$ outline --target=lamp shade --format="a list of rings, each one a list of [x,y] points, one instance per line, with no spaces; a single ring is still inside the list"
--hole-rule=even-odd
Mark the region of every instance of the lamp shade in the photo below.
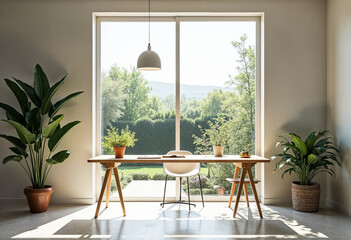
[[[138,59],[137,64],[137,68],[141,70],[160,70],[161,68],[161,63],[159,55],[155,52],[151,50],[151,46],[149,42],[148,48],[146,51],[142,52]]]

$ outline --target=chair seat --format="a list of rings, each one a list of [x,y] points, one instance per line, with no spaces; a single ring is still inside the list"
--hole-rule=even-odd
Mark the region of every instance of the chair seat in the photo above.
[[[226,178],[226,181],[233,183],[240,183],[240,178]],[[245,178],[244,181],[244,183],[250,183],[250,180]],[[254,179],[254,183],[256,184],[261,181],[258,179]]]
[[[168,175],[174,177],[188,177],[196,175],[200,172],[200,169],[197,168],[193,169],[190,171],[183,173],[177,173],[169,171],[167,168],[164,168],[164,172]]]

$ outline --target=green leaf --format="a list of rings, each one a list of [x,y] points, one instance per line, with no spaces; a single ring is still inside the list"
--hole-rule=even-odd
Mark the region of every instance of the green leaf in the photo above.
[[[60,123],[63,118],[63,114],[62,116],[51,123],[44,128],[42,134],[45,138],[49,138],[55,131],[57,127]]]
[[[310,154],[309,156],[308,154],[308,158],[307,161],[308,159],[308,164],[311,164],[309,165],[316,163],[318,159],[318,156],[314,155],[315,154]]]
[[[21,155],[25,157],[26,159],[28,156],[28,155],[24,149],[20,149],[17,147],[10,147],[9,149],[14,153],[18,155]]]
[[[309,152],[312,150],[318,139],[325,135],[325,134],[329,131],[325,130],[320,132],[316,135],[311,137],[309,136],[306,140],[306,146]]]
[[[302,141],[300,137],[294,134],[291,133],[287,134],[291,137],[296,147],[300,152],[301,156],[305,156],[307,153],[307,149],[306,144]]]
[[[25,123],[23,115],[21,114],[15,109],[7,104],[0,102],[0,108],[4,109],[6,112],[9,121],[10,120],[11,120],[22,123],[22,124]]]
[[[71,94],[59,101],[54,104],[51,108],[49,113],[49,117],[51,117],[55,115],[64,104],[68,102],[68,101],[74,97],[75,97],[81,94],[82,93],[84,92],[82,91],[78,92],[76,92]]]
[[[76,121],[69,123],[64,126],[53,134],[50,138],[48,144],[48,146],[51,152],[54,151],[62,139],[65,134],[67,134],[68,131],[76,125],[80,123],[80,121]]]
[[[29,111],[28,98],[25,92],[21,89],[20,88],[16,83],[8,79],[4,79],[7,85],[14,94],[18,101],[23,113]]]
[[[42,101],[41,112],[43,114],[44,114],[48,113],[52,106],[51,100],[53,96],[56,92],[62,85],[63,84],[65,79],[66,79],[67,75],[65,75],[61,80],[52,86],[46,94]]]
[[[26,145],[21,142],[21,140],[15,137],[2,134],[0,134],[0,137],[5,139],[12,143],[12,144],[18,148],[25,150],[26,149]]]
[[[2,120],[10,124],[16,129],[19,136],[21,140],[24,144],[29,144],[34,142],[36,138],[35,134],[32,133],[27,130],[24,126],[17,122],[10,120]]]
[[[38,96],[42,101],[43,99],[49,90],[50,88],[48,80],[46,75],[39,64],[38,63],[35,67],[34,80],[34,89],[37,96]]]
[[[33,108],[31,111],[26,113],[26,121],[28,125],[33,133],[37,132],[40,128],[41,122],[41,115],[38,108]]]
[[[63,114],[59,114],[53,117],[52,118],[49,122],[50,123],[54,122],[55,121],[59,118],[61,118],[61,116],[65,116]],[[59,130],[61,128],[60,124],[59,124],[56,129],[55,131]]]
[[[50,164],[56,164],[61,163],[67,159],[70,155],[70,152],[68,150],[65,150],[61,151],[52,156],[52,158],[50,159],[45,160]]]
[[[41,105],[41,101],[36,94],[36,93],[33,87],[32,87],[26,83],[23,82],[15,78],[13,78],[21,87],[26,93],[27,95],[35,105],[36,105],[39,109]]]
[[[10,161],[14,161],[19,162],[22,160],[22,156],[16,155],[11,155],[9,156],[4,158],[3,160],[3,164],[5,164]]]

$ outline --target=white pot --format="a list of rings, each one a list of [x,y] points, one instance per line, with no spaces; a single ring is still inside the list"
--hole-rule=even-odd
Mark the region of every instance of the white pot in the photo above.
[[[214,153],[215,157],[223,157],[224,146],[213,146]]]

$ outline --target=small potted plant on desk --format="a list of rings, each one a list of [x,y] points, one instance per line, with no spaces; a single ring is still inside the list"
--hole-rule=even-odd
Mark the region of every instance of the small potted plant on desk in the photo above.
[[[121,132],[119,135],[118,129],[114,128],[116,127],[110,127],[112,128],[107,130],[107,134],[108,135],[103,138],[103,143],[105,147],[113,147],[115,154],[115,158],[123,158],[125,153],[126,147],[134,147],[135,143],[137,140],[135,137],[135,132],[130,131],[128,126],[126,126],[126,128],[121,130]]]
[[[329,141],[330,137],[326,137],[328,130],[317,132],[313,132],[303,141],[299,136],[293,133],[286,133],[280,136],[283,140],[277,143],[276,146],[280,145],[284,147],[283,151],[279,154],[275,155],[270,159],[280,158],[276,163],[275,170],[279,169],[280,171],[283,167],[287,167],[282,174],[282,178],[287,173],[291,174],[293,171],[298,176],[299,180],[292,183],[292,196],[293,208],[299,211],[310,212],[318,211],[320,198],[320,186],[317,182],[312,182],[313,178],[318,174],[322,172],[326,172],[332,176],[335,176],[334,171],[330,168],[335,162],[340,166],[338,159],[339,150]]]
[[[2,120],[15,128],[18,137],[0,134],[0,137],[5,139],[10,142],[13,146],[9,148],[13,154],[3,159],[3,164],[10,162],[16,162],[22,167],[32,183],[32,186],[27,186],[24,190],[31,213],[45,212],[48,207],[53,189],[50,185],[46,185],[46,181],[49,173],[53,165],[64,162],[70,155],[70,151],[66,150],[56,151],[60,142],[67,132],[80,122],[76,121],[71,122],[63,126],[61,126],[64,115],[57,113],[68,101],[83,92],[75,92],[52,104],[52,98],[56,92],[64,83],[66,76],[51,86],[46,75],[38,63],[35,68],[34,80],[33,87],[13,77],[13,81],[9,79],[5,79],[6,84],[14,94],[19,103],[20,111],[4,103],[0,103],[0,107],[6,111],[7,120]]]
[[[228,140],[228,135],[225,115],[221,114],[223,115],[219,115],[217,119],[213,122],[209,121],[208,124],[209,124],[209,128],[204,130],[201,129],[202,134],[202,138],[205,139],[205,144],[212,145],[213,147],[214,156],[217,157],[223,157],[224,149],[224,148],[227,144]],[[195,137],[195,141],[200,141],[198,140],[200,139]]]

